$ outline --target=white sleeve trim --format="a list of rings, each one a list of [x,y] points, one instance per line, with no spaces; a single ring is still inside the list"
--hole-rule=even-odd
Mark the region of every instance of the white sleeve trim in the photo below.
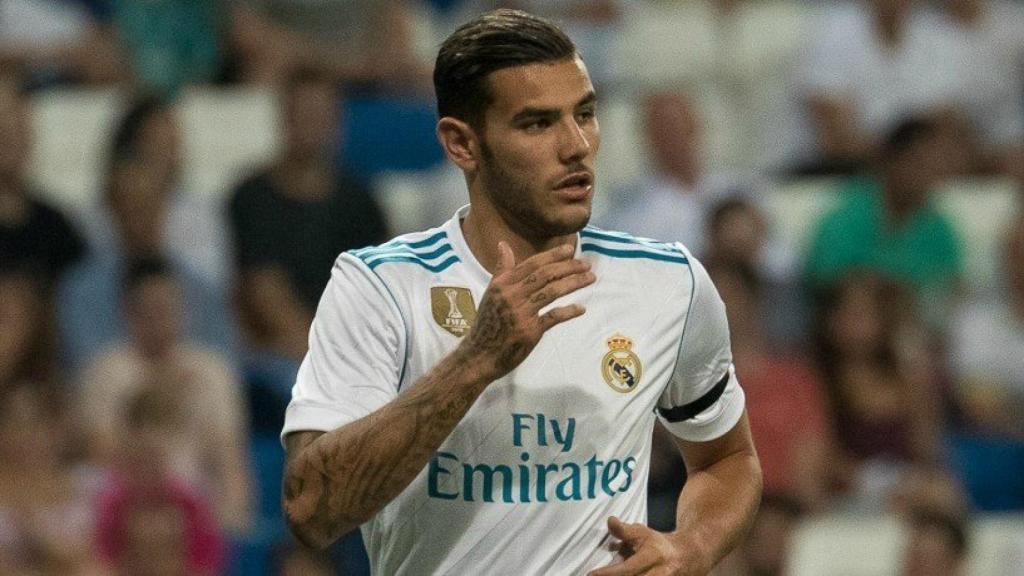
[[[694,417],[680,422],[670,422],[659,414],[659,418],[664,426],[675,436],[686,441],[697,442],[706,442],[719,438],[731,430],[741,418],[745,408],[745,395],[735,376],[734,370],[730,367],[730,380],[718,401]]]

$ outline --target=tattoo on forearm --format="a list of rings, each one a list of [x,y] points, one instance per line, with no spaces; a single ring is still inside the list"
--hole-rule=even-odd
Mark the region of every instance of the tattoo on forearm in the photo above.
[[[378,412],[357,423],[342,440],[327,434],[297,447],[287,466],[284,488],[285,508],[293,526],[298,526],[303,540],[312,545],[329,542],[335,538],[342,527],[353,527],[366,521],[404,490],[426,464],[438,446],[462,418],[483,388],[465,386],[446,395],[422,392],[452,377],[452,367],[427,375],[434,383],[424,381],[397,398],[385,413]],[[377,423],[386,417],[386,426]]]

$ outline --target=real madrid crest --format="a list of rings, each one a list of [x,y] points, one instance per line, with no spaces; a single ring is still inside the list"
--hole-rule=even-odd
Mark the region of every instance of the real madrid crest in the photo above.
[[[616,334],[605,341],[610,350],[602,359],[602,375],[609,386],[616,391],[622,393],[627,393],[636,389],[642,376],[642,365],[638,356],[632,351],[633,341],[629,338],[620,334]]]
[[[435,322],[448,332],[458,337],[464,336],[473,324],[476,316],[476,309],[472,294],[467,287],[436,286],[431,288],[431,296],[432,314]]]

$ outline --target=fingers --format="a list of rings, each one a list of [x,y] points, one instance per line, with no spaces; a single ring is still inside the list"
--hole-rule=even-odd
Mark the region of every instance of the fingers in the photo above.
[[[629,576],[645,574],[652,568],[658,564],[659,558],[657,554],[650,550],[640,549],[637,553],[621,562],[600,568],[589,572],[588,576]]]
[[[514,269],[515,265],[515,255],[508,243],[504,241],[500,241],[498,244],[499,257],[498,266],[495,275]]]
[[[529,300],[534,310],[539,310],[561,297],[569,294],[589,285],[594,283],[596,278],[592,272],[586,272],[585,273],[573,275],[552,283],[531,295]]]
[[[545,332],[554,326],[580,316],[585,313],[585,309],[582,305],[576,304],[566,306],[552,309],[539,317],[542,330]]]
[[[526,278],[532,273],[542,266],[556,262],[571,259],[576,249],[570,244],[564,244],[536,254],[519,263],[515,268],[503,269],[503,271],[512,271],[511,278],[511,282],[518,282]]]
[[[621,554],[627,558],[622,562],[601,568],[590,572],[590,576],[621,576],[647,574],[649,570],[658,565],[661,559],[656,549],[650,546],[645,547],[644,542],[654,531],[643,524],[625,523],[615,516],[611,516],[608,520],[609,533],[620,542],[615,543],[620,551],[635,551],[631,555]]]
[[[539,288],[529,296],[529,301],[532,305],[534,310],[538,311],[557,299],[561,297],[576,291],[595,282],[597,277],[588,270],[575,273],[551,282]]]
[[[528,290],[534,290],[539,289],[553,281],[560,279],[573,274],[577,274],[589,270],[591,266],[588,261],[575,259],[569,259],[547,264],[539,267],[521,280],[519,284]]]
[[[610,534],[616,538],[625,542],[632,544],[644,538],[652,530],[643,524],[629,523],[625,523],[616,517],[611,515],[608,520],[608,526]]]

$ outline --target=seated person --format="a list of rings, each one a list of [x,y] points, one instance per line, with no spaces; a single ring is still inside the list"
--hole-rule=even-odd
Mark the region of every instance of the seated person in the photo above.
[[[81,377],[79,405],[91,453],[100,461],[111,463],[118,453],[127,431],[128,409],[133,398],[144,391],[156,395],[165,403],[162,409],[167,426],[162,437],[172,458],[171,469],[206,492],[215,504],[217,517],[224,527],[235,530],[246,529],[250,510],[250,497],[245,410],[239,378],[226,361],[214,352],[183,337],[180,319],[183,315],[181,284],[163,260],[143,259],[130,264],[124,282],[123,307],[130,340],[109,348],[85,369]]]

